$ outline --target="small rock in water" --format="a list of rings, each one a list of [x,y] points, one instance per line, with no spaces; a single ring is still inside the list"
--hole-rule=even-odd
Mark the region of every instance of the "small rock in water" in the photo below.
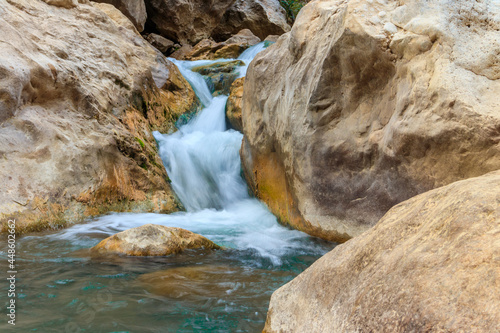
[[[179,253],[189,249],[221,249],[221,247],[204,237],[200,235],[184,229],[151,224],[147,224],[142,226],[124,231],[111,236],[103,240],[90,250],[92,256],[105,255],[151,256],[165,256]]]
[[[215,96],[222,94],[229,96],[231,84],[235,81],[239,74],[237,70],[238,67],[245,65],[244,61],[238,60],[226,62],[219,62],[203,66],[194,67],[191,71],[197,72],[202,75],[206,77],[210,80],[212,89]]]

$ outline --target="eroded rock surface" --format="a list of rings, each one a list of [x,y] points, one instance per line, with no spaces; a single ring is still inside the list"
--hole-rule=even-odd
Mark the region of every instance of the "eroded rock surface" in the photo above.
[[[218,40],[223,40],[228,38],[242,29],[248,29],[259,38],[264,39],[269,35],[280,35],[291,30],[287,22],[285,10],[283,9],[278,0],[236,0],[234,4],[225,12],[219,24],[212,33],[212,36]]]
[[[500,171],[456,183],[421,194],[394,207],[370,230],[344,244],[338,246],[289,283],[276,291],[272,297],[264,332],[489,332],[498,332],[500,328],[500,286],[499,282],[500,274]]]
[[[212,31],[219,23],[226,10],[233,4],[235,0],[212,0],[208,1],[204,0],[146,0],[146,5],[149,19],[161,35],[173,41],[185,44],[194,44],[211,36]]]
[[[146,5],[149,18],[161,35],[176,42],[193,45],[212,36],[216,41],[223,41],[245,28],[250,30],[263,40],[267,35],[280,34],[290,30],[286,20],[286,15],[278,0],[224,0],[220,1],[192,0],[147,0]]]
[[[102,3],[106,3],[110,4],[114,6],[118,9],[128,18],[129,18],[139,32],[143,32],[147,17],[146,7],[144,1],[145,0],[95,0],[95,2]]]
[[[311,2],[301,10],[291,32],[280,37],[277,42],[255,58],[247,74],[243,104],[243,126],[245,138],[242,148],[242,158],[247,177],[254,191],[284,223],[317,236],[338,241],[344,241],[370,228],[394,205],[422,192],[459,180],[480,175],[500,168],[500,65],[498,61],[500,46],[500,6],[471,0],[451,1],[356,1],[324,0]]]
[[[220,247],[203,236],[181,228],[169,227],[152,224],[147,224],[142,226],[123,231],[105,239],[91,249],[91,255],[96,256],[118,255],[135,256],[164,256],[181,253],[186,250],[203,249],[209,250],[216,249],[220,249]]]
[[[170,188],[151,130],[172,131],[174,121],[182,114],[195,108],[198,102],[193,90],[175,66],[154,49],[141,37],[128,19],[112,5],[75,1],[73,7],[52,6],[42,1],[11,0],[0,2],[0,23],[2,50],[0,54],[0,179],[3,189],[0,195],[0,218],[5,221],[9,218],[17,218],[18,232],[61,226],[68,222],[110,211],[147,211],[166,212],[177,210],[179,205]]]

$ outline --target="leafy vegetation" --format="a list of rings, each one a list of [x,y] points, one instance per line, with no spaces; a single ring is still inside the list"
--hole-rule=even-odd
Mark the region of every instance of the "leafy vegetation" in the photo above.
[[[280,0],[280,2],[281,6],[285,9],[288,19],[291,23],[295,22],[296,17],[301,9],[303,7],[307,4],[308,0]]]

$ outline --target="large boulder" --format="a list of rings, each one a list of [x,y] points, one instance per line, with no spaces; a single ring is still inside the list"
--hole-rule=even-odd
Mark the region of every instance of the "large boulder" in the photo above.
[[[184,229],[152,224],[148,224],[123,231],[104,239],[90,250],[92,256],[111,256],[115,255],[138,256],[164,256],[181,253],[187,250],[191,250],[202,249],[207,250],[220,249],[221,247],[204,237],[200,235]]]
[[[284,223],[317,236],[332,240],[343,241],[360,234],[375,224],[392,206],[417,194],[459,180],[480,175],[500,168],[500,64],[497,59],[500,48],[500,6],[488,6],[472,0],[448,1],[356,1],[324,0],[311,2],[301,10],[291,32],[280,37],[277,42],[255,57],[247,73],[243,98],[243,126],[245,137],[242,149],[242,160],[246,175],[253,190]]]
[[[172,131],[176,119],[185,112],[191,111],[198,103],[193,90],[174,65],[153,48],[140,36],[127,18],[111,4],[73,2],[75,6],[71,8],[52,6],[41,1],[21,0],[0,2],[0,25],[2,50],[0,54],[0,179],[3,189],[0,194],[0,218],[2,222],[10,218],[17,218],[17,232],[22,232],[60,226],[66,223],[110,211],[143,211],[170,212],[179,208],[160,158],[151,130]]]
[[[273,293],[264,332],[473,332],[500,332],[500,326],[500,241],[500,171],[480,177],[458,182],[417,196],[394,207],[370,230],[344,244],[338,246],[289,283]]]
[[[147,18],[146,8],[144,0],[94,0],[95,2],[102,3],[106,3],[114,5],[118,9],[128,18],[129,18],[139,32],[143,32]]]
[[[230,37],[242,29],[249,29],[259,38],[264,39],[269,35],[280,35],[290,30],[290,26],[287,22],[286,13],[281,5],[279,0],[236,0],[234,4],[225,12],[219,24],[211,34],[217,40],[224,40]]]
[[[221,0],[217,1],[195,0],[146,0],[146,4],[149,20],[154,28],[162,35],[170,40],[184,44],[189,44],[193,45],[204,39],[211,37],[218,41],[223,41],[244,29],[249,29],[263,40],[267,35],[280,34],[290,30],[286,20],[286,15],[278,0]]]
[[[146,0],[146,6],[149,19],[159,33],[170,40],[184,44],[194,44],[203,39],[210,37],[213,30],[219,23],[227,9],[233,4],[235,0],[168,0]]]

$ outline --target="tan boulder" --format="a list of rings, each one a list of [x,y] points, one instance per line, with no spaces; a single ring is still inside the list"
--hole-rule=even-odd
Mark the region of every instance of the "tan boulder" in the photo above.
[[[149,19],[154,25],[157,31],[163,36],[173,41],[183,44],[195,44],[202,40],[210,37],[213,30],[219,23],[226,10],[232,5],[235,0],[221,0],[217,1],[195,0],[146,0],[146,5]]]
[[[110,4],[114,6],[124,14],[133,24],[138,31],[141,32],[143,31],[147,18],[146,8],[144,0],[92,0],[99,3],[106,3]]]
[[[281,5],[279,0],[236,0],[232,6],[227,9],[222,18],[219,24],[211,34],[217,40],[223,40],[229,38],[237,32],[243,29],[248,29],[262,40],[269,35],[280,35],[290,30],[290,26],[287,22],[286,13]]]
[[[360,234],[372,226],[394,205],[422,192],[460,180],[480,175],[500,168],[499,134],[500,130],[500,66],[497,60],[500,47],[499,21],[492,18],[500,16],[500,7],[487,7],[471,0],[449,1],[357,1],[323,0],[311,2],[302,9],[290,33],[281,36],[278,41],[256,57],[248,70],[243,99],[243,128],[245,137],[242,149],[242,160],[247,178],[255,194],[264,201],[283,223],[317,236],[332,240],[343,241]]]
[[[211,250],[214,249],[220,249],[220,247],[206,238],[200,235],[184,229],[152,224],[147,224],[142,226],[126,230],[111,236],[103,240],[98,244],[90,249],[91,255],[96,256],[116,255],[137,256],[164,256],[181,253],[186,250],[201,249]]]
[[[230,92],[229,97],[226,104],[226,115],[232,128],[241,132],[243,131],[242,118],[242,109],[243,87],[245,79],[244,77],[240,78],[233,82],[230,88]]]
[[[271,34],[281,34],[290,30],[284,9],[280,5],[278,0],[225,0],[217,1],[195,0],[145,0],[148,13],[148,18],[161,35],[175,42],[194,45],[204,39],[212,37],[217,41],[223,41],[236,34],[243,29],[249,29],[255,35],[262,39]]]
[[[500,332],[500,264],[500,171],[456,183],[421,194],[392,208],[372,229],[336,248],[321,258],[296,278],[273,293],[264,332],[486,332]]]
[[[108,4],[76,3],[71,9],[53,6],[40,1],[11,0],[0,2],[2,17],[0,23],[2,50],[0,58],[0,180],[3,190],[0,194],[0,220],[3,224],[10,218],[17,218],[17,232],[34,231],[52,227],[57,228],[72,222],[110,211],[140,211],[171,212],[179,209],[180,205],[169,185],[151,130],[173,131],[176,119],[182,114],[196,109],[198,101],[190,85],[180,74],[177,67],[149,45],[120,11]]]

